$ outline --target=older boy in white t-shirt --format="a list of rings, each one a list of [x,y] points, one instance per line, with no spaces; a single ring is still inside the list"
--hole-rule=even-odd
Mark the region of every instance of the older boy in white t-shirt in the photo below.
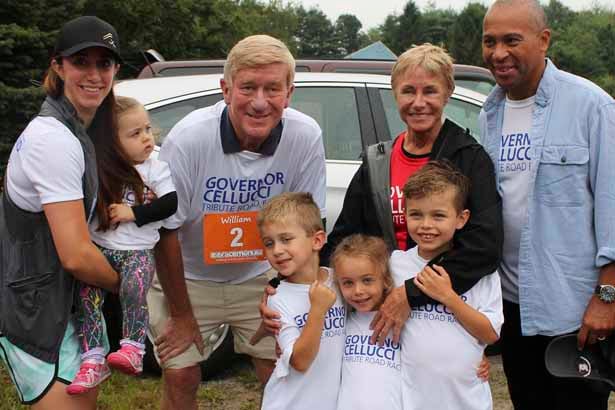
[[[264,391],[262,409],[269,410],[285,409],[304,410],[336,410],[339,391],[344,340],[345,307],[340,296],[337,292],[328,269],[319,267],[319,252],[325,242],[325,234],[319,209],[309,193],[284,193],[271,199],[259,213],[258,224],[267,259],[282,279],[275,295],[269,297],[268,305],[280,313],[281,329],[277,337],[277,341],[282,353]]]
[[[406,251],[396,251],[392,254],[390,264],[396,287],[411,277],[420,290],[433,299],[434,303],[412,309],[410,317],[403,330],[401,339],[402,347],[402,399],[404,409],[436,409],[485,410],[493,408],[489,385],[477,376],[475,366],[481,360],[485,346],[497,341],[503,320],[501,288],[498,274],[492,274],[485,277],[463,295],[456,294],[451,285],[449,274],[439,265],[427,266],[428,262],[439,255],[446,259],[446,251],[454,246],[454,233],[463,228],[469,217],[469,211],[465,208],[470,180],[449,163],[435,161],[427,164],[409,178],[403,190],[406,203],[406,221],[409,233],[418,246]]]

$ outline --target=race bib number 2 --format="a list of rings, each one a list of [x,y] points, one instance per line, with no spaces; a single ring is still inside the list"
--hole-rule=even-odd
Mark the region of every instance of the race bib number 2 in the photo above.
[[[256,223],[257,211],[247,212],[208,214],[203,217],[203,244],[204,263],[209,264],[221,264],[240,263],[260,261],[265,259],[264,250]]]

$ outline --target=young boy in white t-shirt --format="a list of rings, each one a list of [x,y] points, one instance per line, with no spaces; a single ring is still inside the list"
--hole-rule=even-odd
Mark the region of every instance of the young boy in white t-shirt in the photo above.
[[[485,346],[497,341],[503,320],[501,288],[498,273],[487,275],[463,295],[456,294],[451,285],[449,274],[439,265],[426,266],[429,261],[439,256],[445,258],[445,252],[454,246],[454,235],[457,230],[462,229],[469,218],[469,210],[465,208],[469,187],[469,179],[447,162],[435,161],[427,164],[409,178],[403,189],[406,205],[406,221],[409,234],[418,246],[406,251],[396,251],[391,255],[390,265],[396,287],[402,285],[406,279],[412,278],[419,289],[433,299],[434,303],[412,309],[411,314],[402,332],[402,400],[404,409],[458,409],[468,410],[493,408],[489,383],[478,378],[474,367],[480,362]]]
[[[319,252],[325,242],[325,234],[319,210],[310,193],[284,193],[271,199],[259,213],[258,224],[265,249],[265,255],[282,280],[275,295],[269,297],[268,306],[280,313],[281,329],[276,338],[282,353],[264,391],[262,409],[269,410],[303,409],[336,410],[339,391],[344,340],[345,307],[333,284],[333,280],[328,269],[319,266]]]

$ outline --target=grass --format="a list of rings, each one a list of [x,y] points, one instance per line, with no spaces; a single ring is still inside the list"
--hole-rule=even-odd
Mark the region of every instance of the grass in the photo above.
[[[248,362],[237,362],[225,374],[214,380],[208,381],[202,384],[198,392],[199,409],[208,410],[259,410],[261,394],[258,382]],[[135,378],[114,373],[110,379],[106,381],[99,397],[98,409],[105,410],[135,410],[158,409],[161,395],[161,379],[150,377]],[[491,375],[490,380],[495,410],[512,410],[512,405],[509,398],[499,357],[490,357],[491,365]],[[14,388],[4,366],[0,364],[0,410],[20,410],[29,408],[20,405]],[[615,399],[612,394],[609,404],[609,409],[615,410]]]
[[[259,410],[261,395],[258,380],[247,361],[235,361],[225,373],[218,378],[203,383],[199,389],[197,396],[200,410]],[[162,391],[161,379],[157,377],[131,377],[115,372],[104,384],[98,400],[98,410],[141,410],[158,409]],[[24,410],[30,408],[20,404],[17,394],[4,364],[0,360],[0,410]]]

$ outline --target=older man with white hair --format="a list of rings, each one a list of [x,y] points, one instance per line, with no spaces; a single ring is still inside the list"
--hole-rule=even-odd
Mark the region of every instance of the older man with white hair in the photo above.
[[[162,146],[160,158],[169,163],[178,195],[178,212],[166,222],[156,252],[158,281],[155,280],[148,296],[150,311],[150,330],[155,339],[157,357],[162,365],[165,386],[162,409],[196,409],[196,393],[200,380],[199,362],[206,359],[211,352],[211,345],[203,344],[221,324],[228,323],[234,336],[235,351],[251,356],[259,379],[264,384],[273,369],[275,356],[273,339],[267,339],[256,345],[247,343],[260,324],[258,305],[268,279],[265,274],[271,267],[265,258],[256,223],[256,214],[270,198],[283,192],[310,192],[325,217],[325,158],[320,127],[313,119],[288,107],[293,89],[295,61],[284,43],[267,35],[254,35],[239,41],[229,53],[221,83],[224,101],[191,113],[174,126]]]

